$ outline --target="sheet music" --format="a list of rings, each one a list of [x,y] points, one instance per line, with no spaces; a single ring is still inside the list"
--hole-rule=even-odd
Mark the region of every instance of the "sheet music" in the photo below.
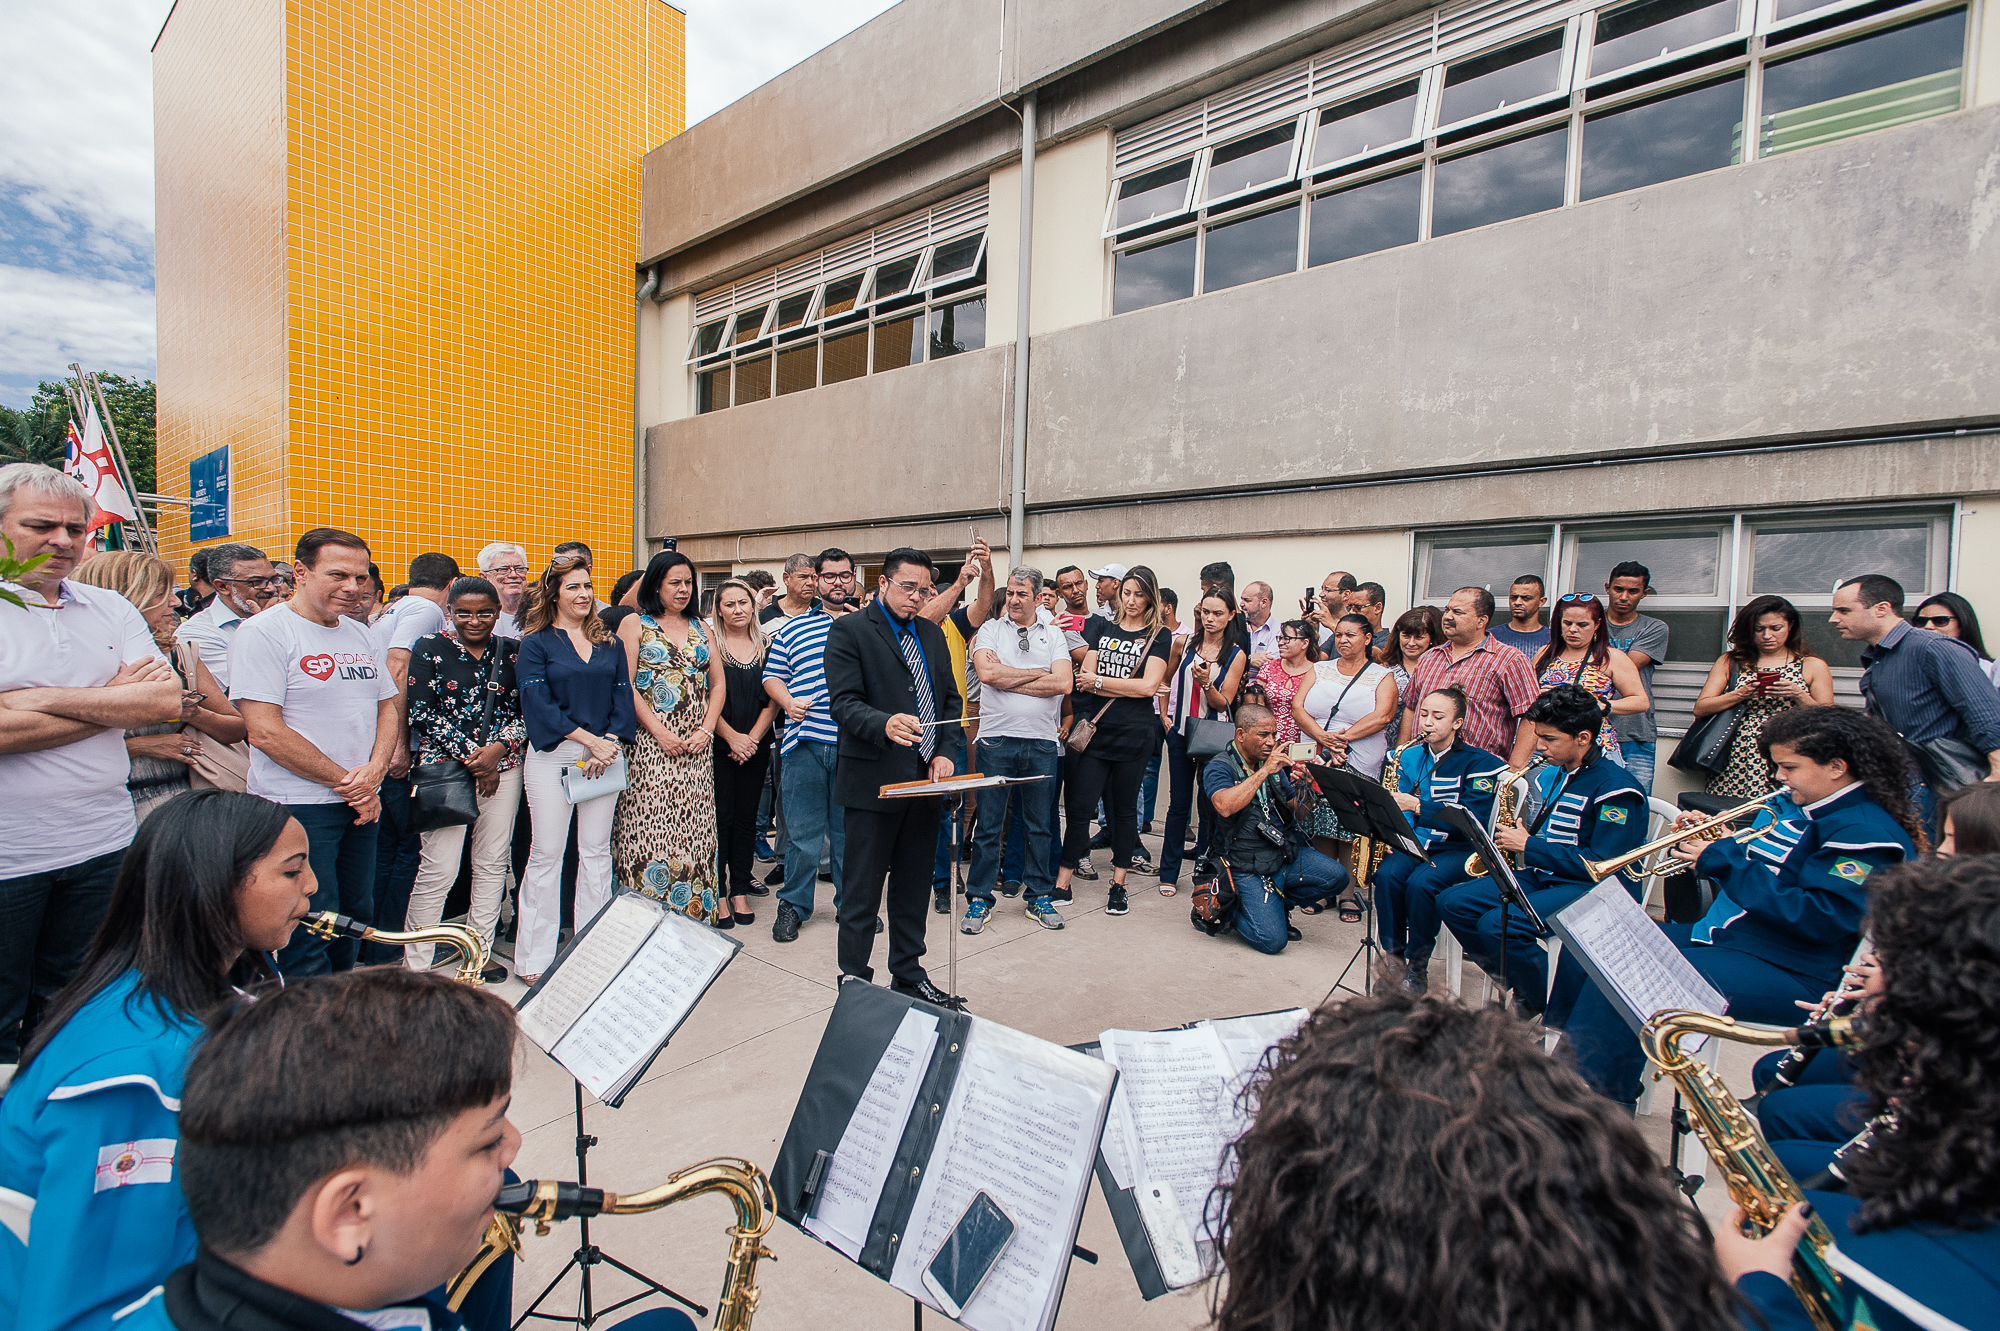
[[[920,1278],[978,1191],[985,1190],[1015,1223],[1015,1234],[958,1322],[974,1331],[1045,1331],[1054,1317],[1093,1164],[1110,1073],[1085,1056],[976,1020],[891,1276],[894,1287],[935,1309]]]
[[[616,896],[557,966],[537,995],[518,1012],[518,1028],[541,1049],[551,1052],[590,1004],[603,992],[655,929],[665,912],[660,904],[640,895],[627,893]]]
[[[822,1179],[814,1214],[805,1220],[805,1229],[856,1261],[866,1241],[879,1200],[937,1043],[937,1018],[914,1007],[906,1011],[899,1028],[873,1073]]]
[[[1725,1002],[1615,877],[1601,884],[1558,914],[1571,943],[1585,953],[1616,992],[1614,997],[1642,1021],[1659,1011],[1670,1009],[1700,1010],[1721,1016],[1725,1010]],[[1685,1038],[1680,1047],[1691,1052],[1700,1049],[1700,1040]]]
[[[1210,1025],[1191,1029],[1158,1032],[1104,1031],[1099,1036],[1106,1060],[1118,1068],[1127,1111],[1122,1127],[1129,1135],[1129,1148],[1141,1182],[1171,1186],[1189,1229],[1199,1243],[1213,1239],[1205,1212],[1209,1195],[1221,1177],[1226,1149],[1240,1130],[1232,1095],[1238,1072],[1218,1032]]]
[[[1201,1021],[1196,1025],[1213,1030],[1220,1040],[1240,1080],[1260,1066],[1267,1051],[1299,1030],[1310,1014],[1302,1007],[1275,1012]]]
[[[735,950],[730,939],[677,913],[663,912],[659,924],[618,975],[550,1053],[589,1090],[603,1100],[628,1079],[679,1025]]]
[[[1106,1128],[1099,1146],[1117,1187],[1124,1189],[1133,1188],[1138,1180],[1138,1174],[1132,1160],[1129,1129],[1130,1113],[1122,1083],[1114,1091]]]

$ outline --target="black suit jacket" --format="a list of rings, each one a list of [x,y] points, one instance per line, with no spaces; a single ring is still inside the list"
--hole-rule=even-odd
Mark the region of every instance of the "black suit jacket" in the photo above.
[[[886,613],[878,603],[835,621],[828,635],[824,658],[830,709],[839,734],[834,796],[842,807],[880,809],[889,805],[877,796],[881,785],[925,779],[929,768],[917,747],[896,745],[886,738],[885,727],[891,714],[918,714],[917,691]],[[926,619],[913,620],[928,665],[937,720],[954,720],[962,714],[962,702],[954,682],[952,656],[941,629]]]

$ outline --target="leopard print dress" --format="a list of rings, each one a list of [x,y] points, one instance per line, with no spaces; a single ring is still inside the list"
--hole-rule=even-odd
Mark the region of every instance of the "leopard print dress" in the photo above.
[[[716,868],[718,837],[711,750],[667,756],[643,726],[631,751],[627,789],[620,796],[613,829],[614,872],[619,882],[703,923],[715,922],[718,903]],[[673,735],[683,737],[695,733],[706,710],[711,647],[700,621],[690,617],[686,648],[675,646],[652,617],[643,615],[634,686]]]

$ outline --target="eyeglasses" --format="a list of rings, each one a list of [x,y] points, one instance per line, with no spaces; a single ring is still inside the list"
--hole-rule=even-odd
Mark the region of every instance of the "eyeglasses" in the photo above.
[[[854,582],[855,574],[850,571],[842,573],[820,573],[816,575],[819,581],[826,582]]]
[[[1597,599],[1594,593],[1586,592],[1571,592],[1558,597],[1558,602],[1581,602],[1586,603],[1593,602]]]
[[[506,566],[495,566],[485,570],[489,575],[511,577],[519,576],[524,577],[529,573],[526,565],[508,565]]]
[[[454,618],[462,620],[496,620],[499,612],[495,610],[464,610],[454,609],[452,613]]]
[[[1297,634],[1281,634],[1277,637],[1279,642],[1305,642],[1309,640]]]
[[[250,588],[267,590],[276,587],[289,580],[276,575],[262,578],[216,578],[209,581],[218,584],[233,584]]]
[[[1956,622],[1956,616],[1948,614],[1935,616],[1916,616],[1912,622],[1917,626],[1935,629],[1945,627]]]
[[[889,585],[899,588],[906,594],[926,599],[935,594],[935,589],[915,581],[902,581],[890,579],[885,579]]]

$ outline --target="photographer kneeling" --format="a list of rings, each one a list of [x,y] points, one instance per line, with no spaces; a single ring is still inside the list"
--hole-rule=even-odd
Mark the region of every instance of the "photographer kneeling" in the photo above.
[[[1235,741],[1203,769],[1202,788],[1218,820],[1216,859],[1221,871],[1211,888],[1197,890],[1195,923],[1213,933],[1232,920],[1242,938],[1261,953],[1278,954],[1295,934],[1287,921],[1288,908],[1313,904],[1340,895],[1348,886],[1349,874],[1338,862],[1304,844],[1293,834],[1300,795],[1286,771],[1291,765],[1278,743],[1276,718],[1268,708],[1253,703],[1237,707]]]

